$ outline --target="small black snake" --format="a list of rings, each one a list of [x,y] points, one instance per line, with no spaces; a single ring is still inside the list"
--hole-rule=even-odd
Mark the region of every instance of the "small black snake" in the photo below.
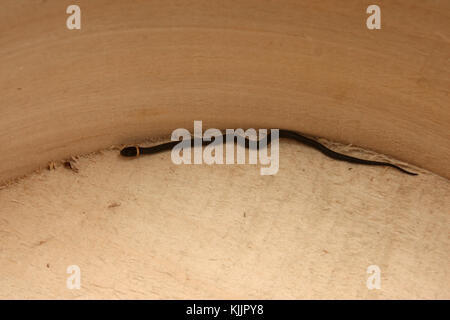
[[[279,132],[279,137],[292,139],[309,146],[319,151],[325,155],[333,159],[346,162],[366,165],[381,166],[386,166],[394,168],[404,173],[411,175],[419,175],[416,173],[410,172],[396,165],[386,162],[367,160],[350,156],[336,152],[326,147],[317,141],[302,135],[293,131],[280,129]],[[135,157],[144,154],[153,154],[170,150],[181,141],[173,141],[150,147],[142,147],[136,146],[126,147],[121,150],[120,155],[127,157]],[[271,141],[271,135],[269,132],[267,136],[258,141],[258,148],[262,139],[268,139],[266,145],[269,145]],[[249,148],[250,141],[246,137],[245,142],[245,148]],[[202,146],[208,145],[214,141],[206,141],[202,140]],[[226,141],[227,134],[223,134],[223,141]],[[195,139],[191,139],[193,143]]]

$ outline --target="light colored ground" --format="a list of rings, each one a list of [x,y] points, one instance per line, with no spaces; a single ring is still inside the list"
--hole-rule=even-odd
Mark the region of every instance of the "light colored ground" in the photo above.
[[[52,160],[90,152],[115,144],[132,143],[167,134],[177,128],[192,129],[193,120],[202,120],[205,128],[282,128],[352,144],[385,153],[449,178],[450,138],[449,78],[450,70],[450,1],[421,0],[377,1],[382,11],[382,29],[366,29],[368,1],[248,0],[230,1],[186,0],[77,0],[82,10],[82,30],[66,30],[66,10],[73,0],[3,0],[0,12],[0,183],[30,172]],[[449,227],[450,181],[427,173],[414,178],[390,169],[354,166],[329,160],[309,148],[282,142],[281,171],[275,176],[260,176],[256,166],[174,166],[167,154],[127,161],[118,157],[115,150],[78,159],[78,174],[59,166],[55,171],[42,171],[0,190],[0,298],[450,298]],[[66,287],[66,267],[78,264],[82,273],[82,288],[71,292]],[[378,265],[382,272],[381,290],[369,291],[366,287],[368,265]]]
[[[448,180],[424,172],[415,178],[390,169],[352,165],[331,160],[316,151],[283,139],[280,145],[280,171],[274,176],[260,176],[258,166],[246,165],[173,165],[168,153],[128,160],[119,157],[116,149],[82,157],[77,162],[78,174],[61,166],[53,171],[43,170],[0,190],[0,298],[285,298],[289,299],[314,298],[450,298],[450,250],[449,231],[450,185]],[[66,289],[67,270],[68,265],[78,265],[81,270],[81,290]],[[381,289],[369,291],[366,286],[368,265],[378,265],[381,270]]]

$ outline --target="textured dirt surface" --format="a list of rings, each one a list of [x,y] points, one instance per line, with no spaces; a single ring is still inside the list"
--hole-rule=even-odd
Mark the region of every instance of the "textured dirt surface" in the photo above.
[[[268,298],[298,299],[303,298],[450,298],[450,248],[449,231],[450,185],[448,180],[422,171],[418,177],[408,176],[391,169],[353,165],[331,160],[316,151],[283,139],[280,145],[280,170],[275,176],[261,176],[257,165],[174,165],[167,153],[130,160],[119,157],[116,149],[75,159],[78,173],[59,164],[54,171],[43,170],[0,190],[0,298]],[[81,290],[68,290],[66,285],[68,265],[79,265],[81,272]],[[371,265],[378,265],[381,271],[381,290],[368,290],[366,269]],[[368,152],[351,152],[355,155],[378,158]]]

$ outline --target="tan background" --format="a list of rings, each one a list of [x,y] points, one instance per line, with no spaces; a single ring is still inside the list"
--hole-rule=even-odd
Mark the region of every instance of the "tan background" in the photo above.
[[[328,159],[316,151],[289,141],[280,141],[280,170],[275,176],[261,176],[257,165],[173,165],[168,153],[131,160],[122,159],[115,150],[77,160],[78,174],[59,166],[56,171],[43,171],[0,190],[0,244],[0,298],[91,299],[145,299],[229,299],[236,298],[271,299],[450,299],[450,244],[449,233],[450,184],[448,180],[423,172],[415,178],[390,169],[353,165]],[[78,265],[81,270],[81,290],[69,290],[66,286],[68,265]],[[366,283],[369,276],[366,271],[370,265],[378,265],[381,271],[381,290],[368,290]],[[368,154],[355,153],[370,158]]]
[[[67,31],[65,9],[73,1],[4,1],[0,12],[0,178],[1,182],[46,166],[48,161],[168,134],[177,127],[192,129],[193,120],[204,120],[204,128],[281,127],[369,148],[434,171],[437,175],[415,168],[421,174],[415,178],[390,169],[360,166],[329,160],[318,152],[288,141],[280,142],[280,172],[274,176],[261,177],[257,166],[174,166],[169,153],[127,161],[115,149],[77,159],[78,174],[60,166],[54,171],[43,170],[0,188],[0,298],[384,298],[450,298],[449,218],[450,192],[448,161],[450,155],[449,132],[449,1],[378,1],[382,9],[382,30],[367,31],[365,10],[371,1],[255,1],[76,1],[82,7],[82,31]],[[66,289],[66,267],[79,264],[82,274],[80,291]],[[381,268],[381,290],[367,290],[367,267],[374,264]],[[333,144],[332,148],[370,159],[383,159],[371,153]]]
[[[0,13],[0,90],[1,94],[0,143],[0,181],[29,172],[48,161],[107,147],[112,144],[133,142],[169,133],[177,127],[192,128],[192,120],[203,120],[205,127],[229,128],[244,127],[279,127],[366,147],[424,167],[448,178],[450,174],[447,165],[450,154],[449,61],[450,3],[446,1],[379,1],[382,11],[382,30],[372,31],[366,28],[366,11],[369,1],[345,1],[338,4],[334,1],[127,1],[111,0],[77,1],[82,10],[82,30],[76,31],[66,29],[66,8],[73,1],[25,1],[5,0]]]

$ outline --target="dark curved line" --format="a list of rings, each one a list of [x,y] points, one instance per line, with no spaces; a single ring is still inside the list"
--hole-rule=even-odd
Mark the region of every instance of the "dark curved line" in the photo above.
[[[340,161],[343,161],[351,163],[376,166],[386,166],[394,168],[409,175],[419,175],[417,174],[406,170],[396,165],[387,162],[367,160],[354,157],[336,152],[332,150],[315,140],[302,135],[296,132],[288,130],[280,129],[279,132],[279,138],[285,138],[292,139],[303,144],[311,147],[319,151],[330,158]],[[171,149],[181,141],[173,141],[150,147],[142,147],[136,146],[126,147],[121,150],[120,155],[127,157],[135,157],[141,154],[155,154],[161,152],[167,151]],[[263,139],[267,139],[267,145],[271,144],[271,135],[270,133],[265,137],[260,139],[257,144],[257,149],[259,149],[259,145]],[[250,148],[250,142],[246,137],[245,139],[244,148]],[[214,142],[214,140],[210,141],[201,140],[203,146],[208,145]],[[222,141],[226,141],[227,133],[222,136]],[[191,139],[191,147],[195,140],[196,139]],[[238,144],[243,140],[237,139]]]

